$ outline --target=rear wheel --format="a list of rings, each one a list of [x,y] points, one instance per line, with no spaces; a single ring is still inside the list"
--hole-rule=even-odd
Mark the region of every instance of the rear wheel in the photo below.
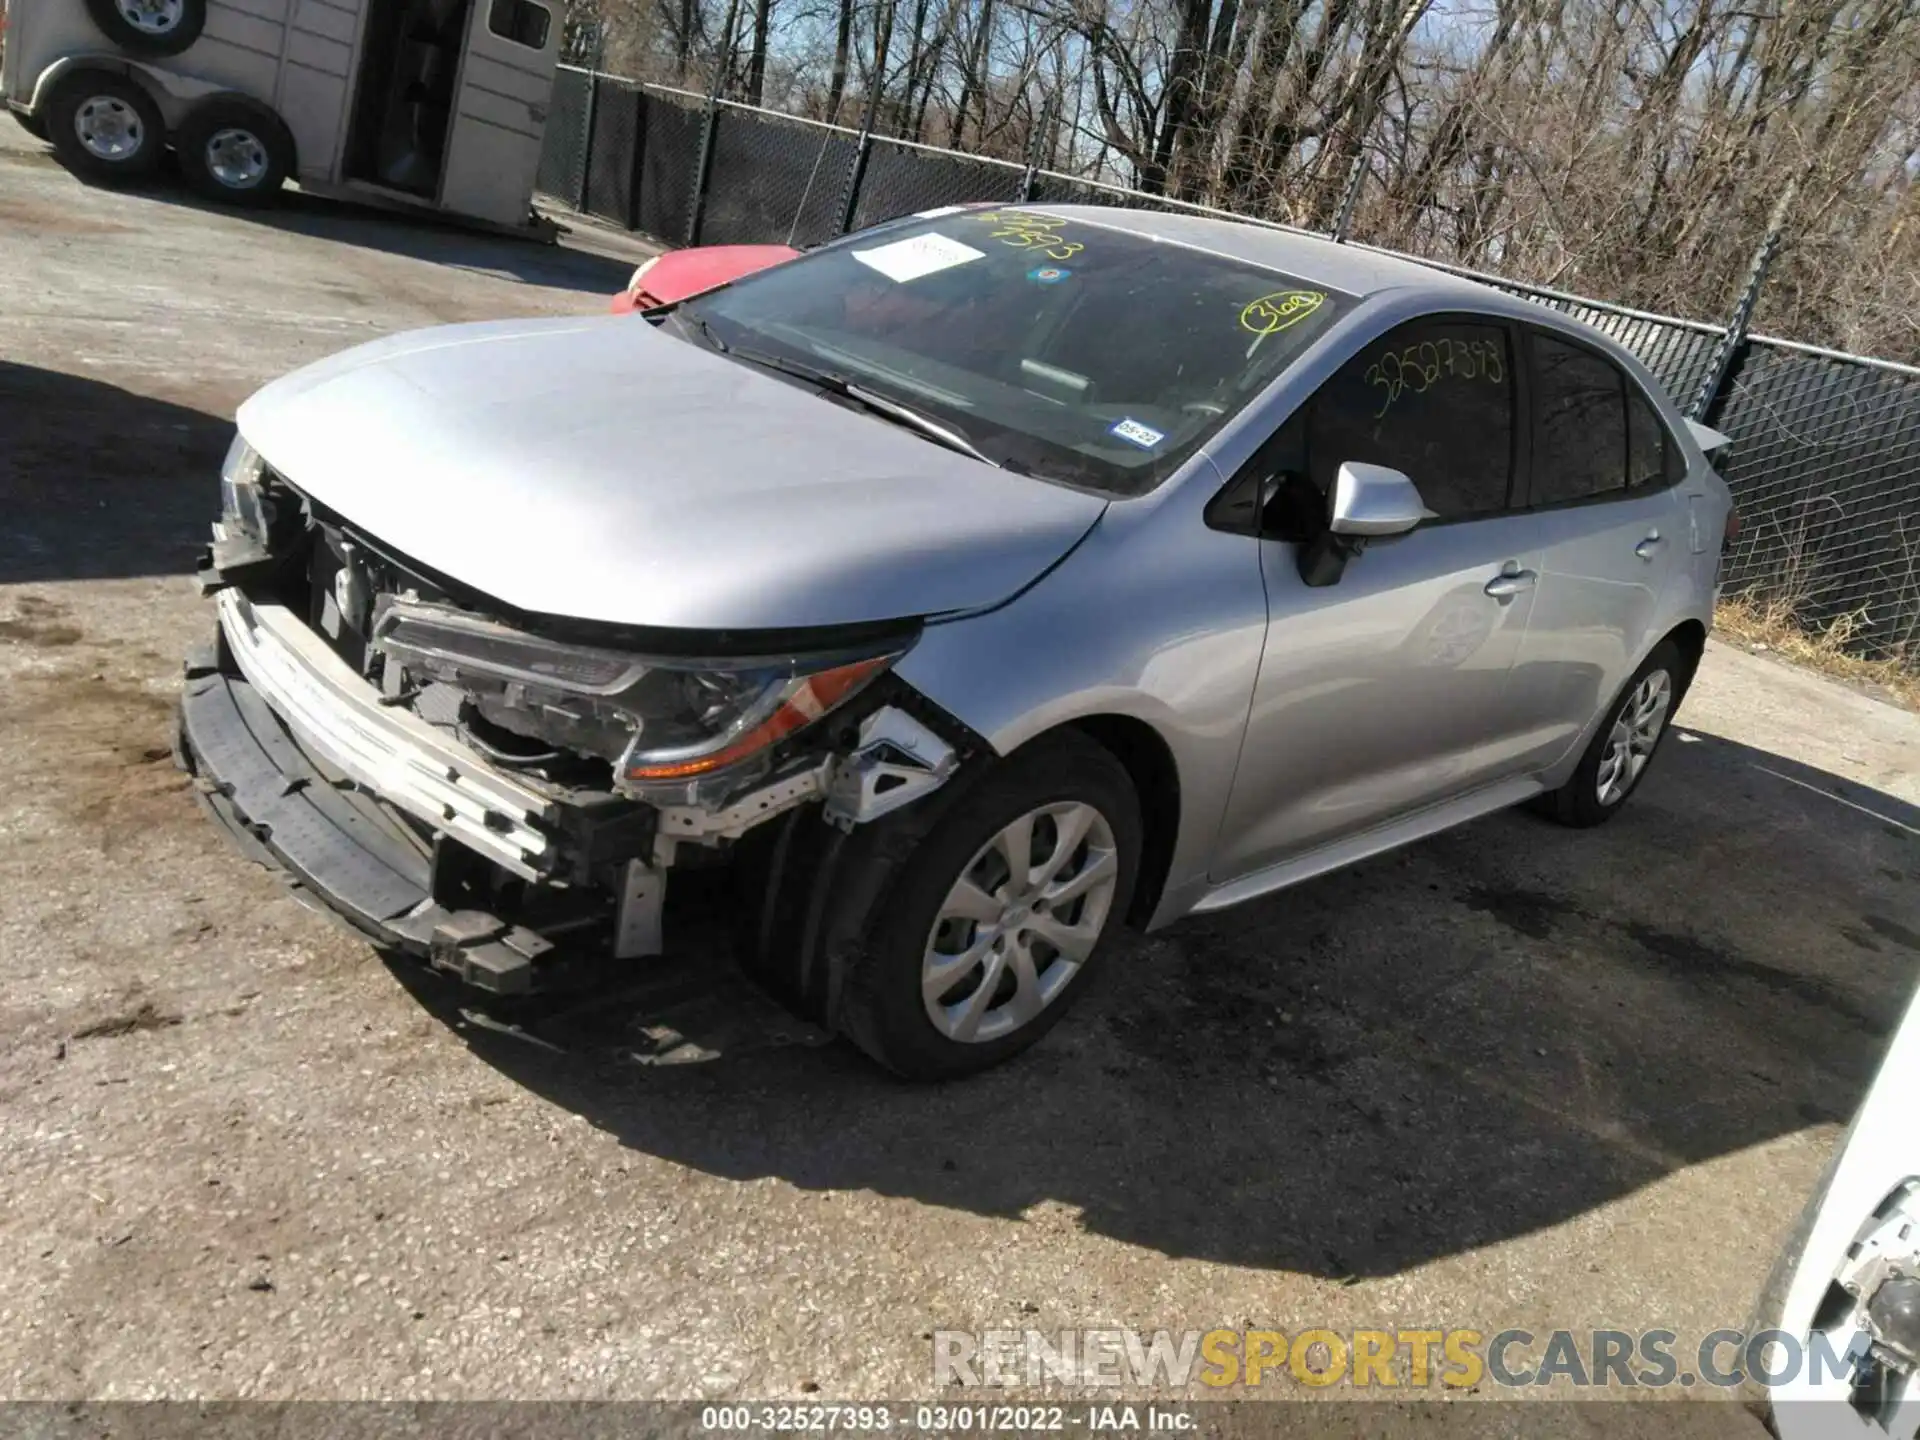
[[[251,206],[271,203],[294,166],[293,141],[282,120],[268,107],[238,96],[221,96],[205,101],[188,115],[175,138],[175,148],[184,180],[199,194],[217,202]]]
[[[1662,641],[1639,667],[1616,700],[1569,780],[1559,789],[1541,798],[1540,808],[1562,823],[1576,827],[1593,827],[1612,817],[1640,782],[1667,731],[1671,716],[1685,685],[1687,673],[1681,653],[1671,641]]]
[[[150,177],[160,161],[164,147],[164,125],[157,106],[141,87],[125,77],[98,71],[77,71],[58,81],[45,107],[48,137],[60,159],[78,174],[113,184]]]

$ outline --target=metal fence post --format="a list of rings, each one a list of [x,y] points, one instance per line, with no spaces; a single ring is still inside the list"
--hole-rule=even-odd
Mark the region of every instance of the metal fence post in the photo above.
[[[1366,158],[1364,135],[1352,161],[1330,237],[1337,243],[1346,243],[1353,214],[1366,176]]]
[[[1018,202],[1022,204],[1031,203],[1037,184],[1038,174],[1043,158],[1047,132],[1053,118],[1053,97],[1049,96],[1043,103],[1042,110],[1034,132],[1029,138],[1026,163],[1018,195]]]
[[[714,147],[719,119],[719,106],[717,96],[710,96],[705,113],[696,164],[685,244],[690,247],[698,245],[704,214],[711,175]]]
[[[599,92],[599,71],[589,68],[587,76],[587,94],[583,112],[582,160],[579,169],[578,193],[573,197],[573,210],[586,213],[593,153],[593,139]]]
[[[1770,264],[1781,242],[1787,212],[1797,191],[1798,179],[1791,181],[1778,199],[1769,219],[1767,233],[1755,250],[1746,282],[1723,336],[1716,348],[1702,384],[1687,413],[1691,418],[1705,422],[1723,397],[1722,393],[1742,349]]]
[[[695,170],[693,195],[691,199],[685,244],[690,247],[698,244],[707,199],[720,111],[719,101],[731,66],[740,0],[729,0],[720,46],[710,87]]]
[[[860,192],[871,151],[876,96],[869,92],[854,153],[847,174],[837,233],[842,236],[852,230],[858,207]]]
[[[631,99],[634,117],[634,134],[628,164],[628,183],[623,224],[630,231],[638,230],[644,171],[644,163],[650,113],[650,98],[644,90],[635,85]]]

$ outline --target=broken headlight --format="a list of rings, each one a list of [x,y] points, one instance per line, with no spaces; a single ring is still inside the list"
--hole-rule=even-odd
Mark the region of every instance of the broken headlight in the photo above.
[[[383,600],[374,627],[374,645],[411,677],[429,677],[458,686],[487,721],[525,737],[610,761],[617,789],[639,796],[681,795],[706,776],[767,759],[774,745],[836,708],[897,659],[900,648],[847,655],[705,660],[643,656],[624,651],[555,642],[446,606],[404,598]]]
[[[265,469],[261,456],[237,432],[222,465],[220,478],[221,522],[230,540],[251,542],[263,549],[268,546],[272,512],[263,488]]]

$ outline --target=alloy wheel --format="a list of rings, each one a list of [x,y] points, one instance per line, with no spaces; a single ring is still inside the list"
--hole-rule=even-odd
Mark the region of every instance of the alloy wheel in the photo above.
[[[1038,806],[1012,821],[986,842],[962,870],[937,913],[923,955],[922,994],[927,1016],[942,1035],[960,1043],[980,1043],[1000,1039],[1027,1025],[1060,996],[1094,949],[1112,907],[1121,870],[1113,832],[1106,818],[1090,804],[1068,801]]]
[[[1596,777],[1596,796],[1603,807],[1617,804],[1630,791],[1651,758],[1672,707],[1672,681],[1666,670],[1654,670],[1644,677],[1627,698],[1613,719],[1607,748],[1601,760]]]

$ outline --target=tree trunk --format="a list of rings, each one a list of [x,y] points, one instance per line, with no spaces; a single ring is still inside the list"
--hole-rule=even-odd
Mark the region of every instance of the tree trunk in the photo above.
[[[750,104],[758,106],[763,103],[772,0],[755,0],[752,47],[747,75],[747,97]]]
[[[828,123],[836,123],[844,97],[848,70],[853,18],[853,0],[839,0],[834,53],[825,116]]]

